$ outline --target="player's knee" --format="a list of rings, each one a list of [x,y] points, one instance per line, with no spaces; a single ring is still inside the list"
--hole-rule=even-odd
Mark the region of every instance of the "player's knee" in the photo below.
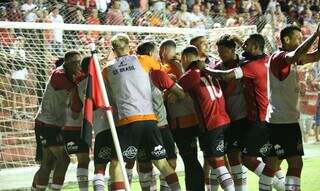
[[[166,159],[162,159],[158,160],[154,160],[152,161],[154,165],[158,168],[162,175],[163,174],[165,176],[167,176],[173,173],[174,173],[174,169],[170,166]]]
[[[130,161],[126,162],[126,164],[125,168],[128,169],[133,169],[133,168],[135,164],[135,160]]]
[[[229,163],[231,166],[235,166],[241,164],[241,162],[240,153],[235,151],[231,151],[233,152],[229,152],[227,155]]]
[[[288,162],[288,166],[289,168],[302,169],[303,165],[303,161],[301,157],[292,157],[287,160]]]
[[[146,173],[152,171],[152,163],[150,162],[139,162],[137,163],[138,171],[141,172]]]
[[[94,174],[103,174],[104,176],[106,168],[106,164],[95,164],[94,167]]]
[[[79,154],[78,156],[77,154],[78,164],[78,168],[87,168],[88,166],[90,161],[89,154]]]
[[[224,159],[223,155],[222,157],[210,157],[206,159],[207,163],[213,168],[217,168],[225,165]]]

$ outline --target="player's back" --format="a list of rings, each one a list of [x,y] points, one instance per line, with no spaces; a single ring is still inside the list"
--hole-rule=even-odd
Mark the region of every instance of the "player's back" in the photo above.
[[[113,100],[116,105],[117,113],[119,121],[118,120],[118,125],[124,125],[132,122],[144,120],[156,120],[153,109],[152,104],[151,86],[150,82],[149,73],[145,69],[139,62],[138,57],[129,55],[116,58],[112,62],[108,64],[107,69],[107,80],[110,86],[111,94]]]
[[[181,78],[178,83],[183,87],[185,91],[189,92],[195,103],[195,107],[198,113],[199,119],[203,126],[210,130],[230,123],[229,117],[225,109],[225,102],[221,88],[219,82],[215,80],[210,76],[205,74],[195,67],[191,67]]]
[[[245,62],[241,67],[244,73],[243,81],[244,85],[244,93],[246,101],[247,109],[247,116],[249,120],[256,121],[265,121],[266,114],[269,101],[268,100],[268,64],[269,56],[264,55],[260,58],[253,60]]]

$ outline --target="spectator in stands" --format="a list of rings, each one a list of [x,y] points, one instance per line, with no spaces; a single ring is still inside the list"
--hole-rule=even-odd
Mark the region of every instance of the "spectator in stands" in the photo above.
[[[211,29],[213,26],[214,22],[211,14],[210,13],[210,7],[206,6],[204,9],[204,14],[205,24],[205,28],[207,29]]]
[[[36,15],[37,8],[38,8],[36,4],[33,3],[33,0],[26,0],[26,4],[25,2],[21,7],[21,10],[24,15],[24,20],[27,22],[35,22],[38,18],[37,13]]]
[[[183,3],[178,6],[178,10],[173,17],[173,20],[171,21],[172,25],[174,25],[178,27],[186,27],[184,28],[190,27],[191,19],[192,16],[190,12],[187,11],[187,4],[185,3]]]
[[[2,6],[1,8],[0,6],[0,21],[8,21],[7,17],[7,13],[6,8]]]
[[[43,36],[45,45],[44,46],[49,49],[51,49],[51,46],[53,42],[53,31],[49,29],[45,29],[44,31],[43,29]],[[52,23],[52,21],[49,15],[49,14],[48,10],[45,9],[40,12],[38,22],[45,23]]]
[[[59,29],[54,29],[53,32],[53,47],[54,53],[58,56],[63,56],[63,30]],[[59,13],[59,8],[57,7],[55,7],[52,12],[50,18],[52,22],[53,23],[60,24],[58,23],[63,24],[64,22],[64,21],[62,17]]]
[[[319,85],[318,84],[315,80],[312,72],[309,71],[313,69],[311,68],[306,68],[305,77],[299,84],[300,88],[299,102],[300,116],[300,126],[303,137],[304,142],[308,144],[308,137],[310,133],[311,128],[313,127],[314,121],[314,117],[317,111],[317,105]],[[311,66],[312,67],[312,63]]]
[[[203,28],[204,30],[205,26],[205,18],[201,11],[200,10],[200,6],[196,4],[193,7],[193,11],[191,15],[191,27],[199,28]]]
[[[163,11],[165,10],[166,2],[163,0],[149,0],[149,2],[151,10],[158,11]]]
[[[13,46],[10,50],[10,54],[12,62],[11,80],[12,88],[14,92],[13,97],[13,111],[16,112],[13,117],[17,119],[18,118],[23,117],[17,112],[18,110],[17,103],[21,103],[23,115],[24,114],[25,116],[26,110],[26,95],[28,95],[27,84],[28,71],[26,67],[26,52],[24,48],[24,38],[22,37],[18,37],[13,45]],[[21,98],[21,102],[18,99],[19,96]]]
[[[9,8],[7,12],[7,19],[10,21],[22,22],[23,20],[23,15],[20,9],[19,8],[19,4],[17,0],[13,0],[11,3]]]
[[[130,6],[127,0],[120,0],[120,9],[122,13],[124,13],[130,11]]]
[[[120,9],[120,0],[114,0],[112,3],[112,8],[107,12],[106,19],[106,24],[109,25],[123,25],[124,23],[124,18],[122,13]]]
[[[112,2],[110,1],[112,0],[96,0],[96,7],[100,14],[101,13],[105,13],[108,7],[108,3]]]

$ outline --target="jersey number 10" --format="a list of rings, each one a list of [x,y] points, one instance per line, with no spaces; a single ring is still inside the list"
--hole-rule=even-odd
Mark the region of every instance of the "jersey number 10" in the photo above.
[[[213,101],[217,98],[223,97],[222,96],[222,91],[219,87],[219,90],[217,91],[212,80],[212,77],[210,76],[209,75],[207,79],[206,77],[201,77],[201,80],[205,85],[208,91],[212,101]]]

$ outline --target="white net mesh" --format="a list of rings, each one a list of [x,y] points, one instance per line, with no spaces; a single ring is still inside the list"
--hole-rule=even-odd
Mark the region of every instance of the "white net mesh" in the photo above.
[[[190,38],[200,34],[207,35],[211,46],[210,50],[212,55],[216,55],[216,50],[215,43],[220,36],[226,33],[239,35],[244,37],[257,31],[255,26],[247,26],[232,28],[224,28],[208,30],[168,28],[138,27],[91,25],[46,24],[42,23],[14,23],[0,22],[0,116],[0,168],[10,168],[34,165],[35,141],[33,128],[34,118],[41,100],[45,85],[51,70],[55,67],[54,62],[65,52],[70,49],[74,49],[81,50],[84,54],[89,53],[89,49],[88,44],[92,42],[96,43],[100,56],[111,59],[113,55],[110,46],[110,38],[115,34],[121,32],[126,32],[132,40],[131,47],[134,49],[137,44],[144,40],[153,40],[158,43],[165,39],[175,39],[178,45],[178,50],[180,50],[189,43]],[[63,41],[58,42],[59,39]]]

